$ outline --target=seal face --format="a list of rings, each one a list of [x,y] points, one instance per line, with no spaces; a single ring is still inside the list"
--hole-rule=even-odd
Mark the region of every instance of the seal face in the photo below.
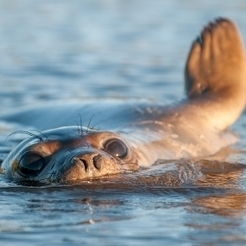
[[[124,139],[118,134],[107,131],[102,132],[93,130],[85,129],[79,131],[77,126],[71,126],[69,127],[63,127],[45,131],[42,134],[26,139],[11,152],[3,163],[3,167],[6,168],[7,175],[17,181],[37,181],[46,183],[53,182],[63,182],[97,178],[104,176],[126,172],[130,170],[136,170],[138,167],[137,160],[137,156],[132,152],[130,147]]]

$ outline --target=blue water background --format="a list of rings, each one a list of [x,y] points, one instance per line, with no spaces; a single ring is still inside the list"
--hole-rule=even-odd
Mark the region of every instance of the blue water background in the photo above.
[[[11,0],[0,0],[0,112],[24,105],[33,105],[59,99],[65,102],[74,99],[85,99],[89,97],[152,98],[169,103],[183,98],[183,70],[186,58],[191,42],[199,33],[204,24],[218,16],[224,16],[232,18],[237,22],[246,40],[246,1],[242,0],[185,0],[152,0],[71,0],[45,0],[41,1],[25,0],[21,1]],[[139,189],[106,189],[102,186],[83,190],[79,187],[30,188],[12,186],[2,179],[0,190],[0,245],[156,245],[246,245],[246,201],[245,174],[241,179],[235,188],[213,188],[189,187],[172,188],[156,187]],[[244,150],[246,144],[245,135],[246,118],[245,113],[233,128],[243,139],[237,146]],[[0,135],[2,143],[11,127],[2,125]],[[237,162],[246,163],[244,153],[237,156]]]

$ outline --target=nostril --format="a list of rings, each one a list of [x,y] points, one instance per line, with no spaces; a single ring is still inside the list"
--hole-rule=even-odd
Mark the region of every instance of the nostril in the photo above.
[[[99,170],[101,169],[101,162],[100,155],[96,155],[98,156],[93,157],[93,164],[96,169]]]
[[[74,159],[75,163],[76,163],[84,167],[84,169],[86,172],[95,170],[95,169],[99,171],[101,170],[102,163],[102,159],[100,155],[97,155],[93,157],[91,156],[87,156],[75,157]]]
[[[82,159],[79,160],[84,164],[85,171],[89,170],[88,169],[88,164],[86,160]]]

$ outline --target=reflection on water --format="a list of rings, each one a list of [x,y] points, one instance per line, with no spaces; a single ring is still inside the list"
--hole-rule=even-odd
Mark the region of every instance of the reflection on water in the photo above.
[[[2,211],[0,225],[0,230],[6,242],[16,240],[23,242],[23,246],[27,242],[34,242],[40,237],[47,237],[51,244],[71,242],[75,243],[98,244],[103,240],[106,246],[121,242],[122,246],[130,242],[132,245],[145,243],[150,241],[155,245],[164,241],[168,243],[192,242],[211,243],[245,243],[245,223],[244,219],[246,194],[243,190],[240,183],[245,167],[240,164],[236,164],[208,161],[193,163],[175,162],[163,163],[150,170],[143,170],[137,173],[111,179],[74,184],[39,187],[20,186],[12,184],[6,187],[0,188]],[[182,165],[188,175],[181,175],[183,182],[176,183]]]
[[[204,213],[213,213],[219,215],[231,217],[236,217],[240,218],[242,215],[246,207],[245,203],[246,199],[246,194],[244,193],[239,193],[237,194],[231,193],[227,194],[222,195],[224,196],[218,196],[204,197],[196,199],[193,201],[195,205],[202,206],[204,209]]]
[[[10,0],[0,2],[0,83],[1,113],[18,106],[59,99],[65,101],[89,97],[148,97],[169,102],[183,97],[182,72],[189,45],[205,22],[217,16],[227,16],[235,19],[246,37],[245,0],[215,1],[183,1],[179,0],[169,1],[126,0],[56,1],[51,0],[37,1],[26,0],[19,2]],[[228,162],[211,160],[193,161],[160,162],[150,170],[146,170],[113,179],[64,185],[52,185],[48,187],[28,187],[12,183],[0,177],[0,245],[159,245],[245,245],[246,241],[245,199],[246,195],[244,163],[246,163],[245,153],[246,141],[242,140],[235,146],[236,150]],[[0,159],[2,160],[18,139],[5,139],[17,126],[0,122]],[[245,125],[246,119],[245,113],[233,129],[246,140]]]

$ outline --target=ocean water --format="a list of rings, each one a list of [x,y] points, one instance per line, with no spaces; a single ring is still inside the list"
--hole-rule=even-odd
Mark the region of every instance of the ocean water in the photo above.
[[[217,1],[207,0],[174,0],[170,1],[152,0],[78,0],[68,1],[62,0],[24,1],[0,0],[0,112],[6,112],[19,106],[32,105],[58,100],[66,102],[75,99],[107,97],[120,98],[151,98],[169,103],[184,98],[183,81],[183,70],[189,48],[192,41],[207,22],[219,16],[233,18],[238,23],[246,42],[246,2],[242,0]],[[245,132],[246,118],[245,112],[232,128],[242,139],[234,147],[237,152],[233,156],[233,163],[214,163],[215,170],[205,170],[206,163],[185,163],[191,171],[191,175],[186,182],[168,187],[158,182],[151,176],[141,179],[133,178],[121,185],[109,181],[67,186],[55,185],[48,187],[27,187],[14,184],[0,176],[0,245],[169,245],[246,245],[246,190],[243,166],[246,162],[246,136]],[[15,125],[0,123],[0,157],[4,157],[9,148],[5,143],[7,135],[15,129]],[[179,167],[185,164],[180,162],[174,164]],[[158,177],[157,170],[154,176]]]

